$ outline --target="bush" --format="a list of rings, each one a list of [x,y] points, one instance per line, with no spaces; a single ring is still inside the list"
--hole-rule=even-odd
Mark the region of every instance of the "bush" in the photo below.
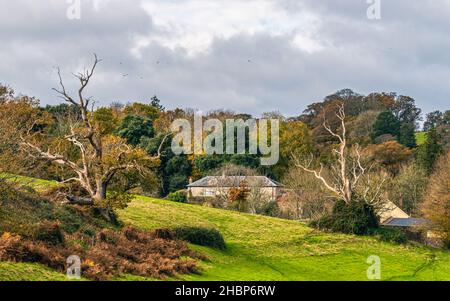
[[[49,244],[52,245],[59,245],[64,243],[64,234],[61,229],[60,227],[60,223],[58,222],[54,222],[44,221],[36,230],[35,235],[35,239]]]
[[[311,223],[312,226],[320,229],[351,234],[364,235],[369,234],[372,229],[377,229],[379,226],[378,218],[372,205],[370,205],[362,201],[353,201],[348,204],[343,201],[338,201],[334,207],[331,215],[327,215],[322,218]]]
[[[407,242],[408,240],[406,233],[398,229],[382,228],[378,228],[380,229],[376,229],[372,230],[370,234],[382,241],[395,243],[398,244],[403,244]]]
[[[276,201],[271,201],[266,204],[259,210],[258,210],[257,214],[260,214],[268,216],[275,217],[279,216],[279,211],[278,202]]]
[[[168,195],[168,199],[171,201],[181,203],[186,203],[188,202],[186,193],[183,191],[176,191],[178,192],[171,193]]]
[[[174,231],[170,229],[166,229],[162,228],[164,229],[158,229],[154,230],[153,235],[156,237],[154,238],[165,239],[169,239],[174,240],[176,237],[176,235]]]
[[[168,277],[172,277],[179,274],[194,273],[200,272],[195,259],[206,260],[204,256],[195,251],[191,251],[185,242],[175,240],[155,238],[154,233],[146,232],[135,228],[127,227],[118,232],[111,229],[103,229],[96,236],[94,245],[91,238],[88,248],[80,248],[71,243],[66,246],[57,246],[41,241],[33,241],[11,233],[0,233],[0,261],[40,263],[57,271],[64,272],[66,259],[72,254],[78,254],[82,262],[81,268],[83,277],[93,280],[108,280],[125,274],[162,279]],[[84,239],[77,234],[73,237],[79,240]]]
[[[99,208],[63,205],[53,194],[44,196],[29,193],[0,180],[0,261],[39,263],[61,272],[65,272],[66,259],[73,254],[78,255],[82,262],[82,277],[93,280],[109,280],[124,274],[161,279],[187,273],[199,273],[199,269],[196,260],[206,260],[207,258],[197,252],[190,250],[186,242],[175,239],[174,231],[146,232],[135,228],[115,226],[103,219]]]
[[[220,232],[214,229],[203,228],[197,227],[181,227],[174,229],[177,238],[181,239],[196,245],[205,246],[221,250],[225,250],[226,246],[224,239]]]

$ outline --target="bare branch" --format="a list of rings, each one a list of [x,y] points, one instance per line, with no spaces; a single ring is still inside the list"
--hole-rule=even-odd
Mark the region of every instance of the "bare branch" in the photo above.
[[[166,135],[165,136],[160,144],[160,145],[157,152],[157,157],[155,158],[161,158],[161,152],[164,145],[166,141],[172,134],[173,133],[170,133]]]
[[[339,190],[328,183],[326,179],[322,176],[323,168],[323,167],[322,163],[319,171],[317,171],[309,168],[312,162],[312,160],[306,165],[301,164],[299,160],[296,160],[296,166],[302,169],[306,172],[313,174],[317,179],[321,181],[326,188],[327,189],[333,193],[338,196],[340,196],[340,194]]]

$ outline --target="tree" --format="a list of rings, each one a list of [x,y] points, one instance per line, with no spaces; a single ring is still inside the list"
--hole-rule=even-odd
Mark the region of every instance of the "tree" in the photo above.
[[[402,165],[412,159],[413,153],[410,149],[402,145],[396,141],[388,141],[381,144],[368,146],[364,151],[367,159],[381,166],[387,170],[393,176],[397,175],[400,170]]]
[[[373,127],[372,139],[375,143],[375,139],[383,135],[389,134],[393,136],[398,137],[399,136],[400,128],[400,123],[396,117],[392,112],[388,111],[384,111],[378,115],[378,117]]]
[[[42,168],[44,164],[32,158],[28,158],[21,152],[17,152],[20,148],[20,136],[24,129],[28,129],[29,135],[38,134],[45,130],[51,131],[55,128],[54,124],[55,120],[52,115],[48,112],[39,108],[39,100],[25,96],[16,97],[11,89],[8,89],[0,93],[0,172],[12,172],[19,174],[31,168]]]
[[[403,96],[401,95],[397,97],[395,102],[391,110],[394,114],[397,120],[401,123],[413,123],[415,126],[420,119],[421,109],[417,108],[415,104],[415,100],[408,96]]]
[[[423,129],[424,131],[428,131],[438,126],[442,123],[444,115],[441,111],[435,111],[430,113],[429,112],[426,116],[426,119],[424,123],[424,127]]]
[[[402,123],[400,127],[398,141],[403,145],[410,148],[414,148],[417,147],[417,144],[415,132],[416,126],[413,124],[409,122],[405,123]]]
[[[138,116],[146,118],[148,118],[152,121],[153,121],[159,117],[161,112],[158,109],[151,105],[135,102],[133,103],[128,105],[124,108],[123,113],[128,116]]]
[[[367,189],[357,195],[357,187],[360,181],[365,180],[371,181],[366,174],[370,171],[371,167],[364,167],[363,164],[359,144],[349,150],[349,146],[347,140],[347,131],[345,121],[346,117],[344,104],[340,103],[337,107],[337,111],[335,114],[341,123],[341,133],[339,134],[333,131],[324,119],[323,127],[340,142],[337,148],[333,150],[338,162],[330,167],[331,179],[326,179],[323,174],[324,168],[322,163],[319,170],[312,169],[313,158],[304,162],[295,157],[296,166],[313,175],[321,182],[325,189],[332,193],[335,198],[349,205],[359,198],[370,205],[378,205],[380,198],[381,188],[384,184],[384,180],[377,184],[376,187],[371,187],[365,183]]]
[[[280,133],[280,158],[289,158],[293,156],[291,155],[299,156],[311,153],[313,150],[313,143],[311,135],[307,126],[303,122],[299,121],[289,121],[281,124]]]
[[[305,173],[304,170],[295,166],[291,166],[281,180],[288,191],[281,198],[278,203],[280,217],[298,220],[299,219],[317,220],[330,212],[333,204],[322,185],[318,182],[314,175],[309,173]]]
[[[432,228],[442,236],[443,240],[447,247],[450,247],[450,186],[450,151],[447,154],[443,155],[438,164],[436,170],[431,178],[429,187],[425,195],[424,202],[422,206],[422,212],[425,218],[429,219],[432,223]]]
[[[157,109],[158,111],[163,112],[165,111],[165,107],[161,105],[161,102],[156,95],[151,98],[151,106]]]
[[[117,135],[127,140],[128,143],[134,146],[138,145],[143,137],[153,138],[154,134],[153,124],[150,118],[132,115],[125,117],[125,118],[120,126],[117,131]]]
[[[438,133],[436,128],[432,128],[428,133],[427,138],[424,144],[419,147],[417,155],[417,160],[420,166],[422,166],[430,175],[434,168],[436,161],[443,152],[443,148],[441,144],[441,138]]]
[[[164,187],[164,192],[167,193],[173,192],[185,188],[188,183],[189,176],[190,176],[192,171],[192,167],[190,163],[185,156],[175,156],[168,160],[164,167],[164,171],[161,176]]]
[[[349,130],[349,137],[353,139],[357,139],[360,141],[369,143],[370,138],[374,129],[374,126],[380,113],[379,111],[366,111],[357,116],[355,120],[351,121],[348,126]]]
[[[207,176],[211,171],[216,170],[224,163],[224,160],[223,156],[217,155],[203,155],[201,156],[196,156],[194,160],[194,166],[198,172],[200,176]]]
[[[120,121],[117,112],[112,108],[100,108],[96,110],[96,111],[92,113],[93,117],[93,122],[95,126],[99,130],[102,135],[113,134],[113,133],[117,128]]]
[[[76,99],[69,95],[63,82],[60,70],[58,70],[60,89],[53,89],[68,103],[77,107],[81,113],[81,118],[77,120],[68,120],[68,132],[63,136],[54,138],[57,143],[50,143],[42,133],[31,133],[32,127],[21,128],[21,147],[32,157],[42,159],[64,167],[73,173],[73,177],[63,182],[78,182],[90,197],[84,199],[68,196],[68,201],[73,204],[96,205],[102,207],[105,218],[112,220],[113,216],[112,209],[107,197],[107,188],[114,177],[118,172],[126,170],[136,170],[143,171],[156,167],[159,162],[160,153],[156,156],[150,157],[141,149],[128,145],[124,139],[110,135],[103,135],[99,128],[95,126],[90,109],[93,99],[84,97],[84,91],[88,85],[100,61],[95,54],[93,66],[82,73],[75,75],[80,84]],[[63,152],[67,147],[57,147],[64,143],[77,149],[77,154],[72,158]]]
[[[425,170],[415,164],[409,164],[402,167],[397,177],[392,180],[392,184],[389,190],[390,199],[407,213],[411,215],[417,214],[422,200],[428,184],[428,177]]]
[[[250,190],[245,180],[244,180],[240,183],[239,187],[234,187],[230,189],[228,195],[230,204],[231,204],[236,207],[237,210],[241,212],[247,211],[248,208],[246,208],[248,204],[247,203],[248,197],[249,199]]]

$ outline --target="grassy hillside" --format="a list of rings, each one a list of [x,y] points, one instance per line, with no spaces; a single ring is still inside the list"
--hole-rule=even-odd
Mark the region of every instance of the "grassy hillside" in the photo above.
[[[228,249],[224,251],[213,250],[205,247],[191,246],[209,256],[209,262],[202,262],[203,274],[182,276],[186,280],[367,280],[366,271],[369,266],[366,262],[369,255],[378,255],[381,259],[382,280],[450,280],[450,253],[434,250],[419,246],[406,246],[380,242],[373,238],[334,234],[324,234],[297,222],[190,205],[176,203],[137,196],[127,209],[120,212],[120,218],[125,222],[144,229],[167,228],[178,226],[199,226],[216,228],[221,231],[227,241]],[[17,264],[0,262],[0,280],[64,280],[65,276],[38,265],[32,264]],[[17,180],[39,188],[55,184],[54,182],[36,181],[25,178],[18,178]],[[123,280],[143,280],[137,277],[124,276]]]
[[[366,271],[369,266],[366,262],[369,255],[378,255],[382,260],[382,280],[450,280],[450,253],[421,247],[396,245],[380,242],[372,238],[335,234],[323,234],[297,222],[220,210],[190,205],[181,204],[141,197],[138,197],[120,216],[123,221],[147,229],[185,225],[217,228],[223,233],[229,248],[223,252],[197,247],[209,256],[211,262],[202,264],[205,272],[201,275],[183,276],[187,280],[367,280]]]
[[[13,263],[4,262],[0,262],[0,281],[65,281],[67,278],[62,274],[37,264]]]

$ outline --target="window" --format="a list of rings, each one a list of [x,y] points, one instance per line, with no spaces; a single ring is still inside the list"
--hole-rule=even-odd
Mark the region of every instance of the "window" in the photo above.
[[[206,188],[204,191],[204,196],[207,197],[215,196],[215,194],[216,194],[214,189]]]

